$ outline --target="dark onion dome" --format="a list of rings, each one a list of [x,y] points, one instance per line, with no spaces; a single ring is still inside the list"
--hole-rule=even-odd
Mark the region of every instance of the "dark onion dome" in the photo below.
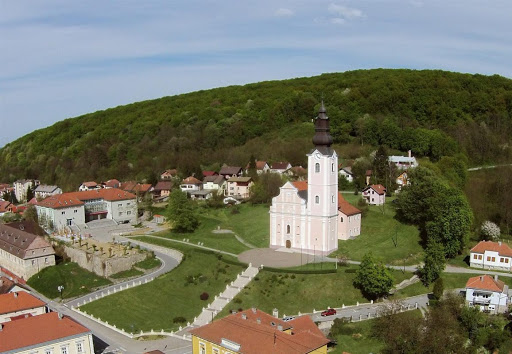
[[[319,111],[318,115],[315,120],[315,134],[313,138],[313,144],[317,147],[330,147],[333,142],[332,136],[330,134],[329,119],[326,114],[326,110],[323,101],[322,102]]]

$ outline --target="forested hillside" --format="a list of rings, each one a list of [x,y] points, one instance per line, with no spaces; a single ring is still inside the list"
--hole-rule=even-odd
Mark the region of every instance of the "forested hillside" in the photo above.
[[[185,174],[219,163],[246,165],[251,155],[268,160],[288,160],[293,163],[305,163],[304,153],[309,150],[313,127],[311,123],[322,97],[325,101],[335,142],[339,145],[363,146],[384,144],[391,148],[404,151],[411,149],[416,156],[427,156],[434,160],[460,152],[467,154],[472,164],[509,161],[512,157],[510,142],[512,135],[512,80],[497,76],[472,75],[438,71],[389,70],[377,69],[322,75],[313,77],[226,87],[135,103],[64,120],[44,129],[35,131],[7,145],[0,150],[0,182],[11,182],[18,178],[37,178],[48,184],[55,183],[67,189],[75,189],[84,180],[148,178],[166,168],[179,168]]]

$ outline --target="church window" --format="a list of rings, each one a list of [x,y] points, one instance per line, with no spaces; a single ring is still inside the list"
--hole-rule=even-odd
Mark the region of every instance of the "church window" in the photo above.
[[[342,216],[341,218],[341,222],[343,222],[344,221]]]
[[[315,165],[315,172],[318,173],[320,172],[320,165],[321,164],[317,163]]]
[[[334,203],[335,202],[335,198],[333,194],[331,197],[332,203]]]
[[[300,235],[300,226],[297,226],[296,231],[297,235]]]
[[[315,203],[318,204],[319,204],[319,196],[315,196]]]
[[[290,234],[291,230],[291,229],[290,225],[287,225],[287,234]]]
[[[333,164],[332,162],[331,167],[333,173],[335,171],[334,167],[334,163]]]

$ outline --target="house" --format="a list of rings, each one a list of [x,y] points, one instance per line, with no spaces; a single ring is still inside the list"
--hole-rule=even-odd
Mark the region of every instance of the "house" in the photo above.
[[[83,182],[79,187],[79,191],[88,191],[101,189],[101,185],[98,184],[94,181],[89,181],[87,182]]]
[[[270,168],[266,161],[255,160],[255,166],[256,172],[259,176],[260,175],[264,173],[270,172]],[[250,164],[247,164],[245,171],[246,174],[250,173],[249,172]]]
[[[498,313],[505,312],[509,303],[508,292],[508,285],[498,279],[498,275],[493,276],[487,275],[480,275],[469,279],[466,284],[466,301],[469,306],[478,306],[481,311],[489,311],[493,313]]]
[[[205,190],[216,190],[218,195],[224,195],[226,187],[226,181],[224,177],[220,175],[216,175],[218,176],[208,176],[203,179],[203,184],[202,188]]]
[[[339,169],[339,176],[343,177],[349,182],[353,182],[353,174],[350,166],[348,166]]]
[[[119,180],[115,179],[111,179],[109,180],[101,183],[102,187],[107,189],[112,188],[120,188],[121,183],[120,182]]]
[[[246,199],[250,197],[250,189],[254,183],[253,182],[251,177],[232,177],[227,180],[226,196],[230,196],[239,199]]]
[[[4,183],[0,183],[0,198],[1,198],[7,193],[12,193],[10,192],[15,190],[14,189],[10,184]]]
[[[42,314],[3,323],[0,324],[0,352],[5,353],[42,353],[65,354],[69,353],[94,354],[94,348],[92,334],[90,330],[72,319],[55,312]]]
[[[137,204],[136,195],[116,188],[110,188],[88,191],[64,193],[63,194],[51,196],[37,203],[36,208],[40,224],[49,229],[60,230],[68,230],[72,229],[78,225],[83,225],[87,222],[94,220],[107,219],[113,220],[117,223],[135,223],[137,219]]]
[[[37,199],[43,199],[51,195],[60,194],[62,193],[62,189],[54,185],[45,185],[39,184],[34,191],[34,194]]]
[[[307,179],[307,169],[306,169],[301,166],[293,166],[283,173],[293,179],[298,180],[304,180],[306,177]]]
[[[172,181],[167,180],[165,181],[159,181],[154,187],[152,191],[154,197],[157,198],[164,198],[169,197],[173,185]]]
[[[232,177],[241,177],[243,172],[241,167],[233,166],[223,166],[218,174],[224,177],[226,179],[228,179]]]
[[[322,102],[317,118],[315,120],[315,133],[313,137],[314,148],[307,154],[308,162],[308,177],[307,181],[286,182],[280,189],[278,196],[272,198],[272,204],[270,208],[270,248],[288,248],[292,251],[313,254],[327,255],[338,249],[338,155],[331,147],[333,141],[330,134],[329,119],[326,114],[325,108]]]
[[[407,169],[399,174],[396,180],[397,187],[397,191],[399,191],[401,190],[403,186],[409,185]]]
[[[168,169],[161,173],[160,178],[162,180],[170,180],[177,176],[177,170],[175,169]]]
[[[405,169],[414,168],[418,166],[418,163],[415,157],[412,157],[411,150],[408,151],[408,156],[390,156],[389,155],[388,160],[390,164],[394,164],[397,168],[401,170]]]
[[[143,184],[133,181],[126,181],[128,182],[124,182],[120,183],[120,189],[138,196],[140,200],[153,189],[151,184]]]
[[[329,341],[318,328],[309,316],[301,316],[286,322],[257,309],[253,308],[248,310],[230,315],[190,331],[192,338],[192,354],[209,354],[232,353],[251,354],[270,353],[291,354],[310,353],[323,354],[327,353],[327,345]]]
[[[16,281],[16,280],[6,276],[0,276],[0,294],[4,294],[16,292],[30,292],[27,288]]]
[[[343,197],[340,192],[338,195],[338,240],[345,240],[354,238],[360,235],[361,229],[361,211],[357,208],[352,205],[347,201]]]
[[[156,214],[154,215],[153,216],[153,221],[158,224],[163,224],[165,221],[165,217],[161,215],[157,214]]]
[[[21,179],[23,180],[18,180],[14,182],[14,185],[13,185],[16,198],[20,203],[25,202],[27,198],[27,192],[29,188],[35,189],[34,188],[39,185],[39,181],[37,180],[33,180]]]
[[[13,212],[14,204],[10,203],[12,202],[0,200],[0,216],[2,216],[7,213],[12,212]]]
[[[197,191],[201,190],[202,186],[202,182],[193,176],[190,176],[183,180],[181,184],[180,185],[180,189],[185,192]]]
[[[385,203],[386,189],[385,187],[380,184],[374,185],[372,184],[363,189],[362,194],[363,199],[365,199],[368,204],[371,205],[382,205]]]
[[[213,197],[213,190],[193,190],[195,191],[190,191],[188,192],[191,198],[191,199],[200,200],[207,200]]]
[[[293,166],[288,162],[276,162],[272,164],[270,168],[270,172],[275,173],[283,174],[286,170],[290,169]]]
[[[512,264],[512,250],[507,243],[487,241],[480,241],[476,246],[471,249],[470,254],[470,267],[489,269],[493,269],[510,271]]]
[[[40,315],[46,313],[46,303],[27,292],[23,291],[21,292],[13,292],[0,295],[0,323],[11,321],[21,318]]]
[[[202,171],[202,173],[203,177],[216,176],[218,175],[218,173],[214,171]]]

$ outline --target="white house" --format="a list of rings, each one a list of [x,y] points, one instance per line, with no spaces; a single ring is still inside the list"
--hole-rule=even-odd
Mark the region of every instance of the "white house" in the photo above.
[[[494,269],[510,271],[512,264],[512,250],[506,243],[487,241],[480,241],[476,246],[471,249],[470,254],[470,267],[489,269]]]
[[[199,191],[202,187],[202,182],[200,181],[196,178],[192,176],[190,176],[183,180],[181,184],[180,185],[180,189],[185,192]]]
[[[343,240],[352,239],[360,235],[361,229],[361,211],[352,205],[344,199],[340,192],[338,195],[338,239]]]
[[[385,202],[386,188],[379,184],[377,185],[370,185],[363,189],[362,194],[362,196],[366,201],[369,205],[383,205]]]
[[[227,180],[226,196],[230,196],[239,199],[246,199],[250,197],[250,189],[254,183],[253,182],[251,177],[232,177]]]
[[[343,177],[349,182],[353,182],[353,174],[351,170],[351,167],[345,167],[340,169],[339,170],[339,175]]]
[[[220,175],[216,175],[214,176],[208,176],[204,178],[203,183],[203,189],[206,190],[210,190],[215,191],[220,195],[224,195],[224,194],[226,187],[226,181],[224,177]]]
[[[51,195],[60,194],[62,193],[62,189],[54,185],[45,185],[39,184],[34,191],[34,194],[37,199],[43,199]]]
[[[466,284],[466,301],[469,306],[478,306],[481,311],[489,311],[493,313],[498,313],[506,311],[509,302],[508,295],[508,287],[504,282],[499,280],[497,274],[493,277],[489,275],[480,275],[469,279]]]
[[[272,164],[270,168],[270,172],[275,173],[283,174],[286,171],[292,167],[292,165],[288,162],[276,162]]]
[[[255,162],[255,166],[257,174],[260,175],[264,173],[270,172],[270,168],[267,162],[265,161],[256,160]],[[250,173],[249,172],[249,168],[250,164],[247,164],[245,171],[246,174]]]
[[[94,190],[101,189],[101,185],[96,183],[95,181],[90,181],[86,182],[83,182],[79,187],[79,191],[89,191]]]
[[[398,169],[405,169],[414,168],[418,166],[418,163],[415,157],[412,156],[411,151],[410,149],[408,152],[408,156],[390,156],[389,155],[388,160],[390,164],[394,164]]]

